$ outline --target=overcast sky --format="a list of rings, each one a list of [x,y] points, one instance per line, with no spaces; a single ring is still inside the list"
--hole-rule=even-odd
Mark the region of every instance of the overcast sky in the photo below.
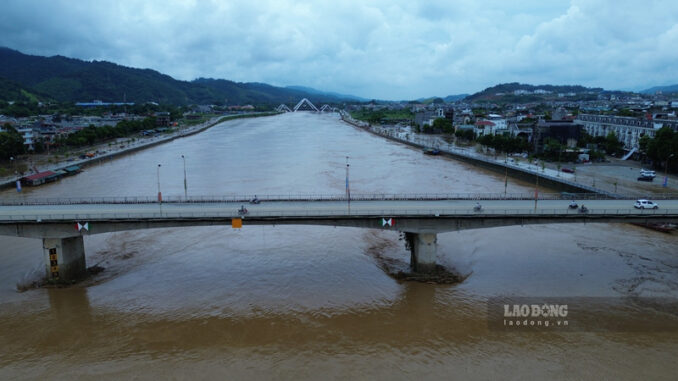
[[[228,79],[241,82],[262,82],[279,86],[298,85],[370,98],[395,100],[475,92],[499,83],[518,82],[533,84],[579,84],[590,87],[638,90],[653,86],[678,83],[678,0],[493,0],[489,1],[473,0],[344,0],[326,1],[280,0],[263,1],[255,0],[111,0],[0,0],[0,45],[37,55],[60,55],[87,60],[105,60],[132,67],[150,68],[183,80],[207,77]]]

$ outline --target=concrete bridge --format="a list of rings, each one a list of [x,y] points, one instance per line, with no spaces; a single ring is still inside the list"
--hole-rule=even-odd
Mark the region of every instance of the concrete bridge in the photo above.
[[[436,266],[437,234],[443,232],[514,225],[563,223],[678,223],[678,198],[660,200],[658,209],[646,210],[633,208],[633,199],[606,199],[594,194],[577,195],[579,204],[585,203],[589,211],[585,213],[568,208],[569,200],[562,199],[560,194],[541,194],[537,200],[526,194],[469,195],[465,194],[431,195],[383,195],[354,195],[350,200],[341,196],[264,196],[260,204],[248,204],[248,197],[202,197],[187,199],[171,199],[158,203],[149,198],[53,199],[4,201],[0,208],[0,235],[16,236],[42,239],[48,280],[59,282],[70,282],[86,276],[86,267],[83,237],[87,235],[129,230],[189,226],[230,225],[236,228],[249,225],[325,225],[392,230],[406,233],[413,270],[419,272],[429,272]],[[238,212],[242,205],[249,210],[245,215]],[[474,210],[475,203],[481,203],[482,210]]]

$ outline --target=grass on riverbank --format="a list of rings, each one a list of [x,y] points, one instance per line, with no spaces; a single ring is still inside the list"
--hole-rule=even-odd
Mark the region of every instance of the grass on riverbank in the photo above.
[[[351,117],[357,120],[365,121],[372,124],[391,124],[395,122],[407,121],[412,122],[414,119],[414,114],[410,111],[405,109],[401,110],[376,110],[376,111],[365,109],[354,111],[350,112]]]

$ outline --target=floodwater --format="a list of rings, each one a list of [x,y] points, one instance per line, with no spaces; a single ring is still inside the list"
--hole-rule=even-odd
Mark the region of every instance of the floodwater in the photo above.
[[[396,232],[313,226],[248,226],[236,231],[229,226],[143,230],[88,236],[84,239],[88,265],[100,264],[106,270],[82,285],[60,289],[34,289],[20,293],[16,288],[39,279],[44,271],[40,240],[0,236],[0,379],[360,379],[547,378],[674,379],[678,371],[678,324],[661,331],[651,329],[657,311],[633,310],[645,319],[629,329],[604,330],[620,316],[609,310],[585,330],[516,332],[488,328],[488,298],[511,296],[540,297],[678,297],[678,237],[627,225],[599,224],[566,224],[469,230],[438,235],[438,261],[468,277],[457,286],[398,282],[381,270],[385,263],[405,266],[410,256]],[[18,194],[8,190],[1,197],[156,196],[159,175],[162,194],[180,196],[184,194],[182,154],[186,159],[189,195],[264,194],[344,194],[346,156],[349,156],[351,193],[471,193],[504,192],[504,177],[447,159],[423,155],[420,151],[379,138],[340,122],[336,115],[292,114],[227,122],[204,132],[85,169],[84,173]],[[532,185],[509,180],[508,192],[532,192]]]

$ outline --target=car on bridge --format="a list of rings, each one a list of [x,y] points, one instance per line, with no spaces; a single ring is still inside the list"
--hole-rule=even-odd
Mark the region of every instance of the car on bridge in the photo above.
[[[646,208],[657,209],[659,205],[652,201],[645,199],[639,199],[635,201],[634,207],[638,209],[648,209]]]

